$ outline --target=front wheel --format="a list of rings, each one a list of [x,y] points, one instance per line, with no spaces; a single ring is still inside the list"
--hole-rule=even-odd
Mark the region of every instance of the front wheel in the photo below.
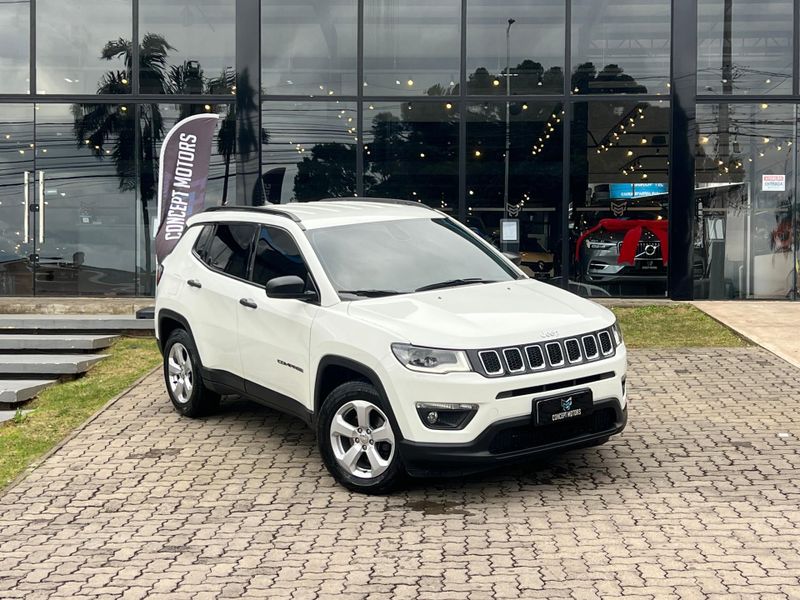
[[[323,403],[318,420],[318,441],[321,454],[327,468],[336,481],[353,491],[370,494],[384,494],[395,488],[406,474],[398,452],[399,434],[393,427],[389,406],[385,406],[375,388],[369,383],[356,381],[342,384],[330,393]]]

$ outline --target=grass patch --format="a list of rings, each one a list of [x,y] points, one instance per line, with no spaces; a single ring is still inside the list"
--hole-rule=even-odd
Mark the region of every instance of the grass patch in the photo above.
[[[675,306],[647,306],[631,308],[613,308],[621,326],[627,347],[634,348],[718,347],[740,347],[749,345],[748,342],[695,307],[687,305]]]
[[[107,351],[109,356],[100,362],[82,378],[56,385],[43,391],[35,400],[25,406],[25,410],[32,409],[31,413],[24,415],[20,412],[10,421],[0,424],[0,490],[4,487],[35,460],[43,455],[112,398],[120,393],[162,361],[155,342],[152,338],[124,338],[115,342]]]

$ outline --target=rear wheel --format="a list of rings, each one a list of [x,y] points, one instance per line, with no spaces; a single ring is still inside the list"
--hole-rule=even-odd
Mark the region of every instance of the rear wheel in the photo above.
[[[175,410],[184,416],[193,417],[199,417],[213,412],[219,405],[220,395],[212,391],[205,386],[200,371],[200,363],[194,343],[190,335],[184,329],[176,329],[169,336],[164,347],[164,376],[167,390]]]
[[[323,404],[318,422],[318,441],[322,457],[330,473],[340,484],[354,491],[370,494],[381,494],[389,492],[401,482],[405,472],[398,451],[399,434],[395,430],[389,407],[385,406],[375,388],[369,383],[356,381],[342,384],[329,394]]]

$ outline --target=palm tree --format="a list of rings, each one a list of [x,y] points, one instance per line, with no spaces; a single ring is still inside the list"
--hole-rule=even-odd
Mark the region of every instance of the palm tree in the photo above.
[[[151,250],[152,237],[150,229],[152,204],[157,195],[158,146],[165,134],[160,106],[156,103],[141,105],[138,120],[133,109],[123,104],[80,103],[73,105],[74,124],[73,128],[78,147],[87,147],[100,159],[111,159],[114,163],[121,191],[139,190],[144,224],[145,273],[153,273]],[[187,61],[180,65],[168,66],[168,55],[174,49],[162,35],[149,33],[143,37],[139,46],[140,92],[149,94],[200,93],[208,86],[207,93],[233,93],[235,89],[235,73],[227,70],[218,78],[206,82],[201,67],[197,61]],[[100,55],[106,60],[123,59],[124,69],[107,72],[98,83],[98,94],[128,94],[131,88],[133,55],[131,42],[122,38],[107,42]],[[227,193],[230,161],[235,151],[235,110],[230,110],[219,131],[217,149],[225,158],[226,163],[223,197],[223,203],[227,201]],[[204,109],[199,105],[179,105],[179,120]],[[114,144],[111,153],[107,154],[104,148],[109,143]],[[139,136],[138,156],[135,142],[137,127]]]

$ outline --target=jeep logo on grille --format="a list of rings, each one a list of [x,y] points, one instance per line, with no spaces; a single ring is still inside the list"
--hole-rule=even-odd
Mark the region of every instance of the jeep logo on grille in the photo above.
[[[558,331],[556,330],[545,330],[541,332],[541,338],[546,339],[550,339],[558,337]]]

